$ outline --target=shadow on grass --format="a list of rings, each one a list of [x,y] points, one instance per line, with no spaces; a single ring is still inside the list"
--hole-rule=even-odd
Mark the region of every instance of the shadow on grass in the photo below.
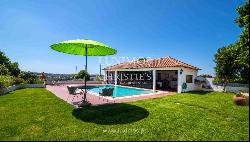
[[[72,115],[76,117],[76,118],[85,122],[89,122],[103,125],[107,125],[124,124],[138,121],[148,117],[149,113],[146,109],[133,105],[121,103],[117,104],[114,104],[98,106],[94,106],[81,108],[75,109],[73,110]]]
[[[199,95],[206,95],[212,92],[213,91],[188,91],[190,92],[185,92],[187,93]]]

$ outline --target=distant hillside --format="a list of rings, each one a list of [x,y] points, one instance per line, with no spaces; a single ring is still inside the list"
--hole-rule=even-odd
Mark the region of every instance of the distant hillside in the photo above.
[[[45,73],[46,79],[49,80],[59,81],[72,80],[74,79],[74,75],[76,74],[59,74],[49,73]],[[91,80],[95,80],[97,78],[95,77],[99,75],[96,74],[91,74],[93,75],[90,75]],[[39,76],[42,74],[39,72],[40,73],[36,72],[29,72],[34,74],[36,75]]]

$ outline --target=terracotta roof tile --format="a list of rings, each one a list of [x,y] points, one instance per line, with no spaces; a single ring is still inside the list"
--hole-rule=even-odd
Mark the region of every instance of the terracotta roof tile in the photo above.
[[[150,68],[157,68],[174,67],[181,67],[188,68],[196,70],[200,70],[199,68],[183,62],[169,56],[170,57],[155,59],[149,59],[145,61],[140,61],[126,62],[122,63],[107,67],[103,70],[107,70],[124,69],[133,69]]]

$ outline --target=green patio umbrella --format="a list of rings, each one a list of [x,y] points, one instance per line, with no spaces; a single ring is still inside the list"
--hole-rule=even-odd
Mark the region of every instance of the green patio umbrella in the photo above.
[[[78,39],[76,40],[69,40],[57,43],[50,46],[52,49],[60,52],[70,54],[84,56],[86,57],[86,62],[85,69],[87,73],[87,57],[90,56],[102,56],[113,55],[117,53],[117,51],[109,46],[105,44],[101,43],[97,41],[91,40],[84,40]],[[87,102],[86,97],[87,90],[86,89],[86,76],[85,78],[85,90],[83,102]]]

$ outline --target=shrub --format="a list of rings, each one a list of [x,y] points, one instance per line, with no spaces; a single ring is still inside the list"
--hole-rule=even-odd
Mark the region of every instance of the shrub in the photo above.
[[[8,70],[9,74],[0,74],[1,75],[10,75],[18,77],[17,76],[19,75],[20,71],[19,66],[17,62],[11,62],[9,58],[1,51],[0,52],[0,64],[4,65]]]
[[[239,93],[238,94],[237,92],[236,97],[243,97],[243,94]]]
[[[9,71],[7,67],[4,66],[6,65],[0,64],[0,75],[10,75]]]
[[[102,76],[98,75],[96,77],[96,81],[103,81],[104,80]]]
[[[15,77],[14,80],[14,84],[20,84],[25,83],[25,80],[21,78],[17,77]]]
[[[8,87],[14,85],[14,77],[10,76],[0,76],[0,88],[3,88]]]
[[[82,70],[77,74],[75,75],[75,79],[84,79],[86,75],[86,80],[90,80],[90,76],[89,73],[84,70]]]
[[[22,72],[19,74],[19,78],[24,80],[26,82],[24,83],[31,84],[40,84],[44,82],[40,80],[38,76],[33,73],[29,72]]]
[[[234,79],[229,80],[228,84],[229,83],[237,83],[244,84],[248,84],[246,80],[247,79],[243,79],[239,77],[235,77]],[[213,83],[218,84],[223,84],[224,83],[223,80],[222,80],[217,77],[215,77],[213,81]]]
[[[45,82],[39,79],[33,79],[35,80],[29,80],[31,81],[27,83],[29,84],[43,84]]]
[[[23,78],[10,76],[6,76],[0,75],[0,88],[4,88],[15,85],[20,84],[25,84],[23,83],[32,84],[41,84],[44,82],[42,81],[37,78],[29,78],[29,79],[25,81]]]

